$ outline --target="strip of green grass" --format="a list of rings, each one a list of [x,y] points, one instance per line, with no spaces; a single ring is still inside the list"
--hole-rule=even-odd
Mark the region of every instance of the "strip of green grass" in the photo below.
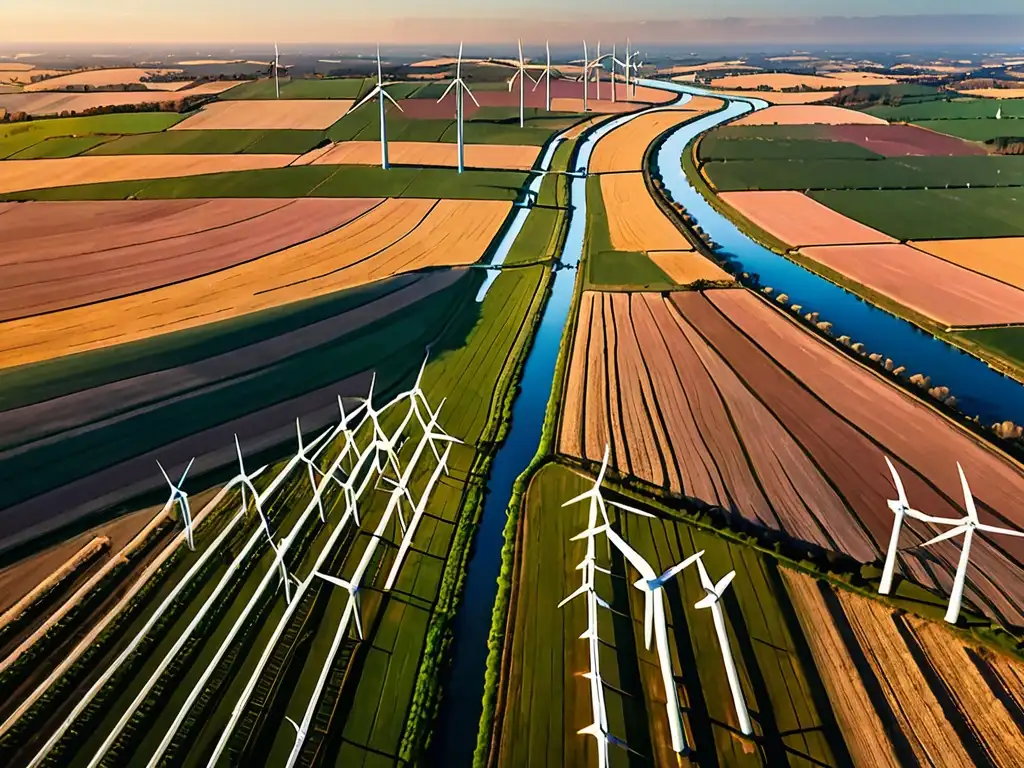
[[[0,159],[6,158],[46,139],[54,137],[80,137],[96,135],[121,135],[163,131],[184,119],[184,115],[173,113],[153,112],[149,113],[126,113],[80,117],[46,119],[10,124],[0,124]]]
[[[100,146],[87,154],[94,155],[130,155],[134,154],[149,155],[176,154],[231,154],[244,152],[258,139],[263,135],[263,131],[255,130],[206,130],[186,131],[182,130],[127,136],[115,140]]]
[[[893,122],[915,122],[931,120],[968,120],[990,118],[995,118],[996,112],[1001,109],[1003,118],[1024,118],[1024,103],[1017,99],[998,100],[994,99],[975,99],[963,98],[952,100],[939,100],[924,102],[874,106],[864,110],[868,113]]]
[[[953,334],[972,344],[976,344],[991,353],[1013,364],[1019,371],[1024,370],[1024,328],[1018,327],[1007,327],[964,331]]]
[[[938,132],[972,141],[983,142],[998,138],[1024,138],[1024,119],[1020,118],[1010,119],[997,119],[993,117],[986,119],[943,120],[923,120],[915,121],[915,125]]]
[[[1024,189],[991,189],[861,191],[857,190],[811,192],[811,197],[843,214],[901,240],[944,239],[1024,235],[1024,220],[1020,215]]]
[[[632,288],[650,291],[660,291],[671,290],[678,287],[645,253],[639,252],[609,251],[601,251],[596,253],[591,253],[588,259],[587,276],[587,287],[595,289],[622,288]]]
[[[28,147],[13,155],[9,159],[16,160],[66,158],[73,157],[111,141],[115,137],[97,136],[70,137],[49,138]]]
[[[720,160],[732,162],[739,160],[795,160],[804,161],[834,159],[864,160],[881,159],[882,156],[856,144],[847,142],[811,139],[774,139],[765,137],[755,138],[723,138],[717,135],[717,131],[713,131],[701,139],[700,150],[701,161]]]
[[[280,83],[280,95],[282,99],[356,99],[362,92],[367,79],[360,77],[353,78],[332,78],[328,79],[306,78],[288,79]],[[220,97],[226,100],[259,100],[276,98],[275,83],[273,78],[263,78],[232,88]]]

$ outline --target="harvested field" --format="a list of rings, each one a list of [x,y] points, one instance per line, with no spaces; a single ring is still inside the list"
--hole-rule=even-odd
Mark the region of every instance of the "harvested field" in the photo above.
[[[188,80],[165,82],[143,82],[143,78],[182,73],[181,69],[114,68],[87,70],[53,77],[24,86],[26,92],[43,91],[52,91],[85,86],[100,88],[122,85],[144,85],[148,90],[167,91],[178,90],[190,84]]]
[[[734,278],[711,261],[691,249],[686,251],[653,251],[648,253],[649,258],[670,278],[676,283],[682,286],[689,285],[699,281],[714,281],[733,282]]]
[[[785,315],[749,291],[720,290],[701,293],[596,295],[584,302],[567,383],[567,396],[559,437],[560,452],[598,461],[614,424],[624,424],[624,444],[612,443],[616,468],[674,493],[720,506],[748,520],[830,550],[841,551],[863,562],[877,562],[890,535],[892,520],[884,501],[894,493],[883,457],[893,457],[915,506],[940,517],[962,516],[956,461],[961,461],[975,490],[982,516],[1019,528],[1023,514],[1015,500],[1024,489],[1024,471],[1010,460],[991,451],[924,404],[891,385],[805,331]],[[1017,626],[1024,620],[1024,546],[999,541],[1000,549],[981,542],[966,592],[969,602],[986,615]],[[935,527],[914,523],[903,532],[901,565],[910,580],[944,594],[949,588],[960,550],[954,545],[932,547],[925,557],[910,548],[934,534]],[[609,397],[604,359],[617,368],[617,397]],[[614,322],[615,350],[607,345],[605,325]]]
[[[965,96],[986,98],[998,100],[1007,99],[1017,99],[1024,98],[1024,89],[996,88],[983,88],[963,91],[959,92]]]
[[[922,241],[910,241],[908,245],[949,262],[1024,290],[1024,238],[1018,237],[992,238]]]
[[[257,311],[383,279],[392,275],[431,266],[470,264],[480,259],[509,212],[510,203],[495,201],[445,201],[411,199],[387,201],[364,216],[321,237],[285,249],[255,261],[197,279],[93,305],[1,324],[4,368],[151,337]]]
[[[911,247],[900,244],[883,244],[803,248],[800,253],[850,279],[948,327],[961,327],[1024,323],[1024,291],[960,267]]]
[[[581,122],[561,134],[565,141],[577,139],[583,132],[608,120],[612,119],[612,115],[598,115]]]
[[[751,113],[735,121],[730,125],[787,125],[820,124],[834,125],[851,124],[878,125],[885,124],[884,120],[865,113],[832,106],[779,105]]]
[[[685,250],[690,247],[688,240],[658,207],[648,191],[642,173],[624,173],[620,174],[607,174],[600,177],[600,187],[605,206],[612,248],[624,251],[642,251],[657,250],[672,251]]]
[[[27,203],[5,220],[5,230],[10,227],[10,247],[0,258],[0,321],[60,310],[148,290],[226,269],[321,235],[343,225],[383,201],[376,199],[327,199],[305,198],[296,200],[258,199],[175,201],[131,201]]]
[[[743,191],[721,193],[720,198],[757,226],[794,248],[818,245],[837,245],[897,242],[894,238],[859,223],[820,204],[799,192],[791,191]]]
[[[533,146],[471,144],[464,147],[465,166],[475,168],[526,170],[532,169],[541,148]],[[388,142],[390,162],[397,165],[458,167],[457,145],[433,142]],[[349,141],[335,144],[331,149],[310,162],[314,165],[380,165],[380,143],[373,141]]]
[[[598,142],[593,152],[589,169],[589,173],[599,173],[633,171],[643,171],[643,159],[646,149],[659,135],[672,128],[697,117],[697,112],[677,110],[665,110],[642,115],[629,121],[622,126],[610,132]]]
[[[827,129],[827,138],[836,141],[853,143],[885,157],[924,156],[954,156],[987,155],[984,148],[950,136],[925,130],[914,125],[895,124],[891,125],[836,125]]]
[[[761,91],[723,90],[722,94],[750,98],[758,98],[774,105],[802,105],[813,104],[827,100],[838,93],[838,91],[813,91],[791,92],[771,92]],[[736,125],[737,121],[731,124]]]
[[[45,92],[4,94],[0,95],[0,108],[5,109],[10,113],[22,111],[34,117],[47,116],[67,112],[73,115],[104,107],[150,104],[156,105],[167,102],[178,103],[191,96],[218,93],[237,84],[232,82],[205,83],[192,89],[169,92],[143,91],[114,91],[87,93],[63,92]]]
[[[679,65],[657,70],[660,75],[675,75],[723,69],[730,70],[759,70],[762,68],[755,66],[747,65],[744,60],[729,60],[701,64],[687,65]]]
[[[174,127],[178,130],[260,129],[264,130],[285,129],[325,130],[339,120],[353,104],[352,100],[241,100],[226,102],[217,102],[205,106],[196,114]]]
[[[777,91],[796,88],[821,89],[834,89],[840,86],[835,78],[810,74],[766,73],[732,75],[718,78],[711,81],[711,87],[725,89],[747,89],[754,90],[765,87]]]
[[[295,159],[297,155],[257,154],[241,155],[156,155],[88,156],[55,159],[9,160],[0,165],[0,193],[88,184],[192,176],[237,171],[285,167]]]

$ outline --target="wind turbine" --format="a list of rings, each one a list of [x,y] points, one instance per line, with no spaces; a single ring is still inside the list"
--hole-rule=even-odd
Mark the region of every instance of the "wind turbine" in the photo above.
[[[703,563],[702,559],[698,557],[697,562],[701,583],[707,595],[695,604],[696,609],[711,608],[714,623],[741,732],[749,737],[753,731],[738,674],[733,658],[725,623],[724,614],[720,601],[724,591],[735,577],[736,571],[731,571],[716,583],[712,581]]]
[[[377,85],[351,109],[357,109],[376,96],[379,103],[379,115],[381,146],[382,168],[386,170],[390,168],[386,132],[386,100],[390,100],[400,111],[404,111],[398,102],[385,90],[382,78],[382,71],[379,44],[377,50],[377,60],[378,78]]]
[[[653,625],[655,592],[663,587],[669,580],[703,556],[705,550],[701,550],[668,569],[655,579],[646,579],[642,578],[635,582],[634,586],[645,593],[645,609],[644,620],[645,638],[645,647],[649,650],[651,646],[651,640]]]
[[[185,528],[186,540],[191,551],[195,550],[190,506],[188,500],[188,494],[181,488],[194,460],[194,456],[189,462],[176,485],[172,482],[159,461],[156,462],[164,478],[170,487],[171,493],[164,507],[168,508],[177,501]]]
[[[975,502],[962,466],[957,462],[967,513],[965,517],[953,522],[958,523],[956,527],[937,536],[921,545],[926,547],[962,534],[964,538],[953,586],[945,618],[946,623],[956,624],[959,616],[969,560],[970,546],[975,530],[996,534],[1024,537],[1024,532],[999,527],[981,523],[978,518]]]
[[[541,79],[544,79],[546,84],[545,110],[551,112],[551,58],[549,42],[546,40],[546,64],[543,74],[535,81],[534,90],[539,86]]]
[[[463,49],[463,44],[460,42],[456,76],[438,100],[438,104],[446,97],[451,90],[455,88],[458,153],[458,173],[463,173],[464,167],[464,94],[468,93],[473,102],[479,107],[479,103],[461,77],[461,69]]]
[[[279,74],[279,55],[278,46],[275,40],[274,47],[275,54],[274,63],[275,91],[277,99],[280,99]]]
[[[611,74],[611,100],[614,104],[617,100],[617,90],[615,74],[615,67],[617,63],[620,63],[617,58],[616,50],[617,46],[613,43]]]
[[[601,78],[601,68],[600,63],[602,59],[601,52],[601,42],[599,38],[597,46],[597,56],[594,62],[596,66],[596,71],[595,75],[596,81],[596,98],[599,102],[601,98],[600,90]]]
[[[515,82],[518,78],[520,87],[519,89],[520,123],[521,128],[525,126],[525,81],[527,77],[533,78],[526,71],[521,39],[518,40],[519,57],[519,67],[509,82],[509,91],[511,92]]]
[[[584,57],[583,58],[583,74],[582,78],[583,84],[583,111],[585,114],[588,110],[588,99],[589,81],[590,63],[586,41],[584,39],[583,44]]]
[[[361,616],[361,607],[360,588],[357,584],[332,576],[316,571],[315,575],[324,580],[330,583],[343,588],[349,592],[349,604],[352,608],[353,612],[353,616],[360,641],[365,639],[363,631]]]

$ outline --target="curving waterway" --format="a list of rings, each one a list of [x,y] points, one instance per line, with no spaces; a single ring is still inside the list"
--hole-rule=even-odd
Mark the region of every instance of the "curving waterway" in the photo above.
[[[723,247],[718,255],[738,263],[743,271],[759,274],[762,285],[769,285],[803,307],[805,312],[818,311],[822,319],[832,323],[834,335],[848,335],[855,341],[863,343],[869,352],[877,352],[906,367],[908,374],[921,373],[931,377],[933,385],[947,385],[965,413],[980,416],[983,423],[988,424],[1008,419],[1024,424],[1024,386],[989,367],[982,361],[890,314],[752,240],[727,218],[718,213],[690,183],[682,168],[681,159],[688,144],[698,135],[730,119],[768,105],[762,100],[729,97],[725,109],[675,129],[659,150],[657,160],[665,185],[675,200],[683,204],[711,237]],[[643,80],[643,84],[691,94],[722,98],[721,94],[675,83]]]

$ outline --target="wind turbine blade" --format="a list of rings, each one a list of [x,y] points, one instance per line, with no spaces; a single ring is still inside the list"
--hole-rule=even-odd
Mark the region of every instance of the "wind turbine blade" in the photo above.
[[[189,471],[193,465],[195,460],[194,456],[189,462],[185,469],[180,477],[178,485],[179,493],[182,486]]]
[[[300,455],[304,455],[302,436],[301,428],[300,423],[300,418],[296,417],[295,423],[296,427],[298,448],[298,452]]]
[[[570,541],[578,541],[595,536],[607,531],[608,529],[607,525],[600,525],[586,530],[585,530],[570,539]]]
[[[378,80],[378,87],[382,82],[382,72],[380,52],[379,43],[376,48],[377,58]]]
[[[603,483],[607,469],[610,457],[610,443],[606,443],[606,445],[603,457],[601,468],[595,483],[595,487],[600,487]]]
[[[568,596],[563,599],[557,606],[560,609],[577,597],[583,594],[587,591],[587,586],[585,585],[580,587]]]
[[[520,75],[520,70],[517,70],[510,79],[508,89],[511,94],[515,83],[517,79]]]
[[[714,585],[701,558],[698,558],[697,562],[700,581],[702,586],[706,591],[710,591],[714,589]]]
[[[736,571],[731,571],[716,584],[714,590],[716,594],[720,597],[736,576]]]
[[[474,103],[478,108],[480,105],[476,99],[472,92],[464,82],[462,85],[464,92],[468,94]]]
[[[1024,537],[1024,532],[1010,529],[1003,528],[986,524],[979,524],[975,527],[979,530],[991,533],[1019,537]]]
[[[614,501],[607,502],[612,506],[630,513],[649,518],[656,518],[653,514],[631,506]]]
[[[295,729],[297,733],[301,733],[301,730],[298,724],[290,717],[286,716],[285,718],[287,722],[291,724]]]
[[[899,502],[905,507],[909,507],[909,505],[903,484],[899,475],[891,460],[886,455],[885,460],[891,473],[898,496]]]
[[[653,592],[649,591],[645,593],[644,624],[645,649],[650,650],[652,637],[653,625],[653,604],[654,596]]]
[[[444,100],[444,99],[456,84],[459,80],[452,80],[449,84],[445,90],[442,95],[436,102],[439,103]]]
[[[600,607],[610,610],[611,608],[610,604],[605,600],[598,595],[594,594],[595,600]]]
[[[378,85],[368,93],[368,94],[352,107],[350,111],[357,109],[373,99],[374,96],[378,95],[378,92],[382,90],[379,85]]]
[[[351,592],[352,590],[352,584],[349,582],[337,577],[329,575],[319,571],[315,571],[314,575],[337,586],[341,587]]]
[[[967,526],[958,526],[935,537],[918,546],[926,547],[955,537],[963,534],[968,530]]]
[[[701,550],[685,559],[681,562],[667,569],[658,579],[659,583],[664,583],[686,568],[698,559],[702,557],[705,551]]]
[[[561,505],[563,508],[574,504],[596,495],[594,490],[591,489],[565,502]]]
[[[167,474],[159,460],[157,460],[157,464],[160,471],[167,483],[172,489],[172,490],[176,490],[173,484],[170,480]]]
[[[962,466],[957,462],[966,508],[968,518],[977,524],[978,517],[974,499]]]
[[[463,43],[461,40],[459,50],[457,68],[457,79],[461,80],[461,68],[463,52]]]
[[[697,602],[694,606],[697,609],[702,609],[711,607],[718,599],[717,595],[710,593],[708,595]]]

